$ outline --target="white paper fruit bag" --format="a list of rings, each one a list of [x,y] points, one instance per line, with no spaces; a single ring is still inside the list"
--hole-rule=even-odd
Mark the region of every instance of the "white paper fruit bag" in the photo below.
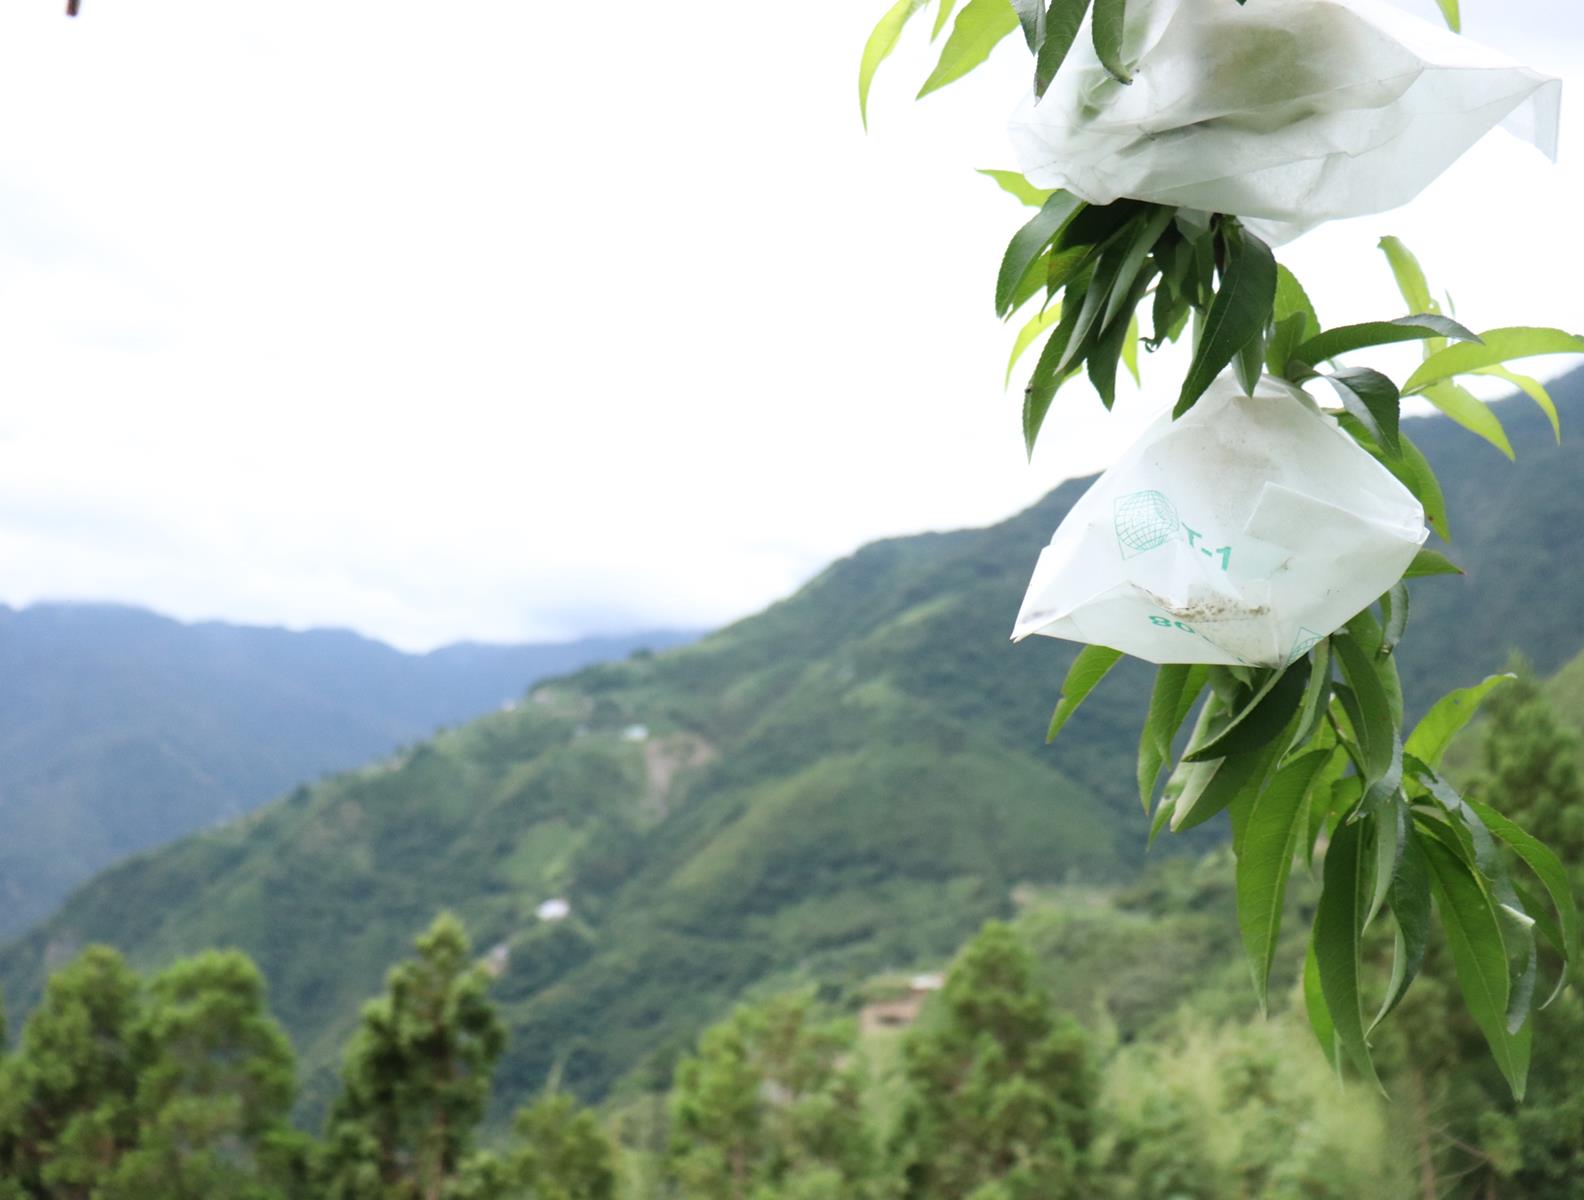
[[[1331,633],[1396,583],[1427,536],[1422,507],[1400,482],[1356,444],[1296,386],[1266,377],[1250,397],[1228,371],[1178,420],[1162,417],[1083,495],[1040,555],[1013,632],[1014,641],[1035,634],[1103,645],[1152,662],[1282,666]]]
[[[1039,187],[1065,189],[1096,205],[1128,196],[1162,204],[1238,214],[1271,240],[1281,240],[1328,219],[1380,212],[1407,202],[1498,123],[1555,157],[1560,82],[1379,0],[1129,0],[1122,54],[1134,73],[1131,84],[1120,83],[1097,59],[1086,24],[1042,99],[1028,98],[1013,117],[1010,133],[1022,173]]]

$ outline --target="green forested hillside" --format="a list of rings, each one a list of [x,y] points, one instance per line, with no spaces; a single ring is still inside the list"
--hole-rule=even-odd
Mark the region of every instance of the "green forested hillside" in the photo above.
[[[422,655],[408,654],[347,631],[258,628],[215,622],[185,624],[136,608],[99,604],[40,604],[16,611],[0,605],[0,937],[15,935],[46,915],[70,888],[117,859],[240,815],[325,772],[353,767],[448,725],[492,710],[536,680],[644,647],[662,649],[689,636],[667,632],[542,645],[453,645]]]
[[[534,692],[531,703],[439,737],[400,757],[299,791],[247,819],[115,867],[75,894],[56,917],[0,953],[0,978],[15,1010],[29,1005],[45,969],[90,940],[110,940],[145,967],[210,946],[238,946],[257,959],[309,1071],[310,1097],[328,1095],[333,1053],[382,971],[440,906],[455,908],[502,972],[494,990],[512,1032],[496,1095],[505,1108],[539,1087],[551,1070],[585,1096],[601,1095],[627,1073],[662,1071],[681,1044],[744,992],[810,978],[853,982],[883,968],[937,962],[988,916],[1007,913],[1017,884],[1106,881],[1131,875],[1145,852],[1131,761],[1148,672],[1119,669],[1051,749],[1041,739],[1071,648],[1042,638],[1014,649],[1006,635],[1035,554],[1084,485],[1069,483],[1026,512],[989,529],[881,541],[834,565],[794,596],[693,646],[589,669]],[[1435,420],[1409,426],[1445,483],[1465,579],[1422,581],[1403,663],[1412,705],[1501,666],[1515,643],[1546,670],[1579,651],[1584,607],[1564,585],[1577,560],[1556,552],[1558,531],[1584,526],[1584,443],[1549,446],[1526,407],[1501,405],[1521,454],[1517,469],[1475,438]],[[1566,423],[1584,417],[1584,377],[1556,388]],[[551,896],[570,900],[570,918],[544,923],[534,909]]]

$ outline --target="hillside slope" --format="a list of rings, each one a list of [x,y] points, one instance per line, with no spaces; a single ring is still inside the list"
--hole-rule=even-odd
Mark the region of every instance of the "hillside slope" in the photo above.
[[[499,1081],[503,1106],[539,1088],[552,1068],[584,1095],[598,1095],[627,1073],[664,1059],[743,991],[808,977],[851,981],[883,968],[939,960],[988,915],[1008,912],[1016,883],[1116,879],[1142,860],[1144,834],[1130,766],[1149,673],[1134,663],[1107,682],[1052,749],[1042,746],[1043,728],[1072,648],[1042,638],[1014,649],[1005,636],[1036,552],[1084,487],[1070,482],[1029,510],[991,528],[880,541],[837,563],[792,597],[691,647],[589,669],[536,690],[532,703],[444,735],[400,757],[301,791],[248,819],[121,865],[81,889],[55,918],[0,953],[0,982],[20,1008],[35,994],[45,967],[90,940],[110,940],[146,966],[213,944],[238,945],[260,961],[322,1101],[333,1080],[331,1055],[362,998],[438,906],[457,909],[501,973],[496,990],[513,1035]],[[1558,530],[1584,527],[1584,441],[1555,447],[1524,406],[1502,405],[1521,455],[1518,469],[1471,436],[1433,419],[1409,427],[1443,474],[1466,579],[1422,581],[1404,667],[1414,705],[1502,665],[1514,643],[1548,671],[1584,646],[1584,606],[1567,584],[1577,560],[1552,554]],[[1555,389],[1567,422],[1584,419],[1584,375]],[[570,918],[545,923],[534,910],[552,896],[570,901]]]
[[[17,611],[0,605],[0,937],[18,932],[45,915],[73,886],[109,862],[243,813],[304,781],[367,761],[452,723],[475,717],[522,693],[535,680],[645,647],[661,648],[683,639],[679,634],[656,634],[555,645],[457,646],[415,656],[345,631],[296,632],[213,623],[186,625],[143,610],[110,605],[40,605]]]

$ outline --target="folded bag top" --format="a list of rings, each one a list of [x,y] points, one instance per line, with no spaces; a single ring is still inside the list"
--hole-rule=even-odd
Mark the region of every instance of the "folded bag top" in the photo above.
[[[1039,558],[1014,628],[1014,640],[1036,634],[1104,645],[1152,662],[1282,666],[1331,633],[1396,583],[1427,536],[1422,507],[1412,494],[1294,385],[1265,376],[1250,397],[1229,371],[1180,419],[1160,418],[1079,498]]]
[[[1231,0],[1132,0],[1127,7],[1123,49],[1134,79],[1122,84],[1098,61],[1086,25],[1042,99],[1025,98],[1009,127],[1021,171],[1035,186],[1066,189],[1094,205],[1124,197],[1239,215],[1270,241],[1284,241],[1326,220],[1384,211],[1410,200],[1498,123],[1555,157],[1561,82],[1379,0],[1261,0],[1242,7]]]

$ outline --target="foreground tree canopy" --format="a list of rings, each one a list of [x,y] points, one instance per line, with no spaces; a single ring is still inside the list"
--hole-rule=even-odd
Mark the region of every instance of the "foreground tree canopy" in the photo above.
[[[1039,346],[1025,392],[1022,435],[1032,452],[1061,384],[1083,370],[1107,408],[1114,400],[1119,364],[1138,377],[1138,349],[1189,338],[1192,356],[1184,378],[1171,386],[1174,418],[1193,410],[1219,378],[1245,397],[1319,382],[1336,398],[1335,424],[1411,493],[1444,543],[1452,536],[1439,482],[1398,420],[1403,398],[1420,397],[1512,457],[1500,420],[1458,380],[1493,375],[1522,389],[1557,425],[1555,408],[1541,383],[1509,369],[1511,359],[1584,351],[1584,339],[1553,328],[1507,327],[1474,332],[1453,318],[1402,241],[1380,241],[1408,311],[1339,325],[1322,323],[1298,279],[1278,262],[1270,244],[1332,216],[1400,204],[1449,162],[1447,117],[1464,149],[1496,119],[1409,111],[1411,93],[1370,100],[1403,129],[1384,161],[1377,146],[1295,150],[1299,132],[1328,102],[1315,73],[1346,70],[1344,34],[1305,24],[1320,6],[1277,0],[1225,11],[1182,0],[1002,0],[936,0],[932,36],[950,32],[920,96],[966,75],[1004,38],[1020,30],[1034,59],[1032,89],[1014,123],[1025,170],[1068,186],[1047,189],[1018,171],[986,170],[999,185],[1038,212],[1012,235],[995,280],[995,310],[1004,320],[1033,307],[1015,340],[1010,367]],[[1509,676],[1490,677],[1440,699],[1409,729],[1393,652],[1409,624],[1408,579],[1458,570],[1440,550],[1423,548],[1392,587],[1339,628],[1315,634],[1281,664],[1168,662],[1160,667],[1139,748],[1137,783],[1152,831],[1189,829],[1227,811],[1236,859],[1239,923],[1258,1001],[1264,1005],[1294,861],[1321,872],[1303,989],[1313,1030],[1329,1059],[1376,1079],[1372,1042],[1423,966],[1437,914],[1465,1007],[1515,1097],[1525,1092],[1536,1008],[1561,994],[1578,947],[1578,914],[1560,858],[1510,816],[1528,809],[1523,797],[1493,790],[1465,798],[1445,778],[1441,762],[1454,737]],[[1139,55],[1175,55],[1199,68],[1192,114],[1136,133],[1149,154],[1169,136],[1203,138],[1219,181],[1213,190],[1172,165],[1141,173],[1141,194],[1117,194],[1098,164],[1085,175],[1086,138],[1126,137]],[[1536,97],[1540,145],[1554,82],[1426,25],[1400,48],[1425,71],[1504,70]],[[1122,654],[1092,643],[1071,667],[1049,729],[1052,738]],[[897,0],[864,47],[858,85],[863,108],[878,67],[928,0]],[[1423,345],[1423,362],[1403,381],[1342,358],[1404,341]],[[1260,193],[1273,171],[1307,169],[1313,207]],[[1396,950],[1388,977],[1374,980],[1366,949],[1386,926]],[[1245,211],[1205,211],[1162,196],[1247,195]],[[1368,23],[1345,4],[1327,7],[1327,21]],[[1402,178],[1335,179],[1364,165]],[[1193,42],[1215,20],[1216,55]],[[1458,29],[1457,0],[1440,0],[1449,25]],[[1216,111],[1238,115],[1218,130]]]

